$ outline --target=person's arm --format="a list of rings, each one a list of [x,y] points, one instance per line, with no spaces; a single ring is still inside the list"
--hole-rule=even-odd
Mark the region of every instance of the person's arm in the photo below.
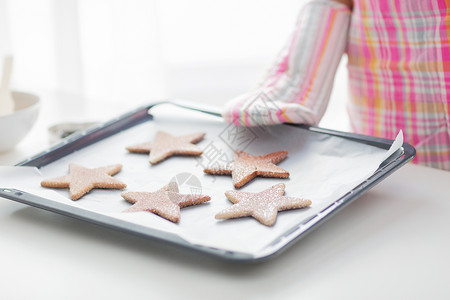
[[[347,33],[350,21],[351,9],[351,1],[345,0],[314,0],[304,6],[300,14],[294,31],[289,41],[259,86],[254,90],[229,101],[225,106],[223,117],[227,122],[246,126],[253,126],[266,124],[291,123],[302,123],[317,125],[324,113],[327,105],[334,79],[334,75],[347,43]]]

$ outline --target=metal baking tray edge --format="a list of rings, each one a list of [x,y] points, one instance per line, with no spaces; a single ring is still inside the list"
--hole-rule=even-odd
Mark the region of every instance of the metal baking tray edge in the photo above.
[[[15,189],[7,188],[0,188],[0,197],[75,218],[120,231],[180,246],[230,261],[241,262],[259,262],[274,258],[320,225],[328,220],[338,212],[395,171],[413,159],[416,153],[414,147],[404,142],[402,147],[382,163],[376,172],[353,189],[320,212],[301,224],[295,226],[285,234],[274,241],[255,256],[249,254],[190,244],[179,237],[169,233],[164,233],[142,226],[97,213],[50,200]],[[18,166],[34,166],[39,168],[59,159],[73,152],[134,126],[153,119],[149,111],[154,107],[161,104],[172,104],[184,108],[201,112],[219,117],[222,115],[216,109],[188,101],[175,99],[167,99],[144,106],[90,129],[73,134],[46,150],[15,165]],[[286,125],[300,127],[314,132],[343,138],[389,150],[393,140],[337,131],[312,126],[288,124]]]

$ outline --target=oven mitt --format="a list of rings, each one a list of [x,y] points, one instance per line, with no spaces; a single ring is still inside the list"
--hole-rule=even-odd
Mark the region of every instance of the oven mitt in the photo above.
[[[226,122],[246,126],[253,126],[283,123],[301,123],[313,125],[317,125],[325,112],[331,92],[336,70],[346,47],[351,11],[346,5],[332,1],[318,0],[307,3],[301,11],[293,34],[262,81],[256,89],[232,99],[226,104],[222,114]]]

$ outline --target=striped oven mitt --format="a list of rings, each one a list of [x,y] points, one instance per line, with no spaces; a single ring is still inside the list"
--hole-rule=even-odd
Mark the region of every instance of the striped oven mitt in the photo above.
[[[349,7],[333,1],[321,0],[307,2],[301,11],[293,34],[262,81],[256,89],[232,99],[226,104],[222,114],[226,121],[237,125],[252,126],[276,124],[285,122],[290,123],[303,123],[313,125],[317,125],[324,113],[329,99],[336,70],[346,47],[351,11]]]

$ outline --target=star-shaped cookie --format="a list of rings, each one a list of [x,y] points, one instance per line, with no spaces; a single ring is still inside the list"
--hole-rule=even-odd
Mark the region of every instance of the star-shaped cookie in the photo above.
[[[233,183],[235,188],[239,188],[241,187],[257,176],[266,177],[285,178],[289,178],[289,172],[275,165],[285,159],[288,153],[287,151],[280,151],[258,156],[255,156],[240,150],[235,150],[234,153],[233,161],[225,165],[204,169],[204,173],[215,175],[231,175]]]
[[[228,199],[235,204],[230,207],[217,214],[214,218],[219,219],[226,219],[251,216],[266,226],[272,226],[276,220],[278,211],[308,207],[312,202],[308,200],[292,197],[283,196],[285,191],[285,185],[281,183],[261,192],[255,193],[235,191],[227,191],[225,194]]]
[[[180,194],[179,192],[177,183],[173,182],[154,192],[123,192],[122,197],[127,201],[134,204],[124,212],[147,211],[153,213],[173,222],[178,222],[180,217],[180,208],[194,205],[206,202],[210,200],[210,196],[204,195],[196,195]]]
[[[122,189],[126,187],[126,184],[117,179],[116,179],[111,176],[116,174],[121,170],[122,166],[121,164],[112,165],[108,166],[91,169],[72,163],[69,166],[69,174],[55,178],[43,180],[41,183],[41,187],[58,188],[69,188],[70,196],[72,200],[77,200],[90,191],[95,188],[110,189]]]
[[[129,152],[144,153],[149,153],[149,161],[151,164],[155,164],[173,155],[181,155],[198,156],[202,154],[201,148],[193,144],[200,142],[204,137],[206,133],[197,133],[179,137],[175,137],[163,131],[158,131],[154,140],[149,142],[129,146],[126,148]]]

